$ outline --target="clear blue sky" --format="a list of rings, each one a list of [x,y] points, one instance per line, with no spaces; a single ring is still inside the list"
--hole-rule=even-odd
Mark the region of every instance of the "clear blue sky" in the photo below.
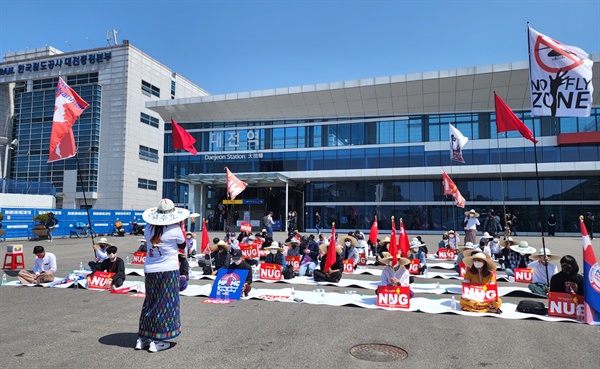
[[[54,0],[0,0],[0,54],[49,45],[64,51],[78,50],[107,45],[106,32],[113,28],[119,30],[118,40],[128,39],[130,43],[213,94],[237,92],[448,69],[506,62],[527,60],[526,23],[530,22],[532,27],[566,44],[578,46],[590,53],[600,53],[600,0],[520,0],[516,1],[464,0],[329,1],[289,0],[284,1],[120,0],[84,0],[76,1]]]

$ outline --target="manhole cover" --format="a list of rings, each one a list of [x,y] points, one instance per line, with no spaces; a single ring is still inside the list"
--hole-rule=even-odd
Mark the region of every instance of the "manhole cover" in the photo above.
[[[385,344],[362,344],[351,347],[350,354],[355,357],[362,360],[378,362],[386,362],[406,359],[408,355],[406,351],[399,347]]]

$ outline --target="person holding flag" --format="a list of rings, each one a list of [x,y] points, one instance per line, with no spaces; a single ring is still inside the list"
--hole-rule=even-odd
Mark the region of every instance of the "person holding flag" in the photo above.
[[[329,241],[329,245],[323,244],[319,246],[321,252],[326,252],[326,255],[321,258],[320,269],[314,270],[314,280],[317,282],[325,282],[338,283],[342,276],[343,266],[341,255],[342,249],[341,245],[336,245],[335,230],[335,223],[332,223],[332,234]]]

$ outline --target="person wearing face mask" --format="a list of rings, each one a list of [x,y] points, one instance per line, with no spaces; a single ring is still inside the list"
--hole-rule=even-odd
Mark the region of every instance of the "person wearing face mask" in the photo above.
[[[394,266],[392,261],[393,257],[390,253],[384,251],[383,256],[380,260],[381,263],[386,266],[382,272],[380,282],[375,294],[379,293],[380,287],[391,286],[389,287],[398,286],[410,286],[410,273],[405,267],[410,264],[410,260],[401,256],[399,253],[397,256],[397,261]],[[414,294],[411,289],[410,294],[411,299]]]
[[[470,242],[466,242],[465,245],[458,248],[458,252],[456,260],[455,259],[454,270],[458,273],[460,273],[460,265],[464,258],[471,255],[474,252],[481,252],[482,250],[478,247],[477,247]]]
[[[269,247],[264,248],[270,252],[265,259],[265,263],[278,264],[282,266],[282,272],[283,274],[287,266],[285,261],[285,257],[283,254],[284,248],[279,246],[279,242],[273,241]]]
[[[420,250],[422,244],[417,238],[413,238],[410,243],[410,249],[411,251],[408,256],[408,260],[420,260],[419,271],[420,275],[424,274],[427,268],[426,261],[426,257],[424,252]]]
[[[329,246],[325,244],[319,245],[319,250],[324,254],[321,259],[320,268],[314,271],[314,280],[317,282],[328,282],[335,283],[339,282],[342,276],[343,268],[343,264],[341,255],[342,251],[342,246],[336,244],[335,257],[335,262],[330,266],[329,270],[325,270],[327,255],[329,251]]]
[[[455,253],[458,248],[460,243],[460,239],[458,233],[453,230],[449,230],[451,231],[448,231],[448,239],[447,248],[449,248],[455,251]]]
[[[533,261],[528,257],[536,252],[536,249],[528,245],[528,242],[524,241],[520,241],[518,245],[509,246],[512,252],[508,257],[509,262],[509,266],[506,267],[506,274],[510,277],[514,277],[514,270],[518,268],[526,268]]]
[[[210,247],[212,251],[209,255],[205,256],[206,260],[210,260],[215,264],[213,269],[210,264],[203,267],[203,275],[216,275],[218,270],[222,268],[227,268],[230,263],[230,252],[229,254],[230,247],[224,240],[220,240],[215,244],[213,243]]]
[[[470,242],[474,244],[476,240],[477,227],[481,225],[478,219],[479,215],[473,208],[469,211],[464,213],[465,215],[464,223],[465,237],[464,242]]]
[[[92,245],[96,256],[94,261],[89,261],[88,265],[92,273],[96,271],[100,265],[104,260],[109,259],[106,251],[108,246],[112,246],[105,237],[99,239],[98,245]]]
[[[541,248],[535,255],[537,259],[526,266],[532,269],[533,273],[533,278],[532,282],[528,287],[531,292],[539,295],[546,296],[548,292],[549,284],[549,279],[558,273],[557,266],[548,261],[557,257],[552,254],[550,250],[546,248]]]
[[[188,257],[191,257],[197,254],[197,244],[196,237],[195,233],[190,232],[186,232],[187,253]]]
[[[343,246],[343,260],[351,260],[354,269],[356,269],[356,266],[359,261],[359,254],[357,248],[356,249],[357,241],[355,237],[348,235],[344,237],[338,237],[344,244],[339,246]]]
[[[491,242],[488,243],[491,253],[493,259],[497,260],[501,258],[502,256],[499,236],[494,236],[494,237]]]
[[[300,264],[300,269],[298,273],[299,276],[306,276],[311,277],[314,273],[316,268],[319,255],[319,248],[322,246],[313,239],[309,238],[306,240],[302,239],[299,249],[299,254],[301,255]]]
[[[22,284],[40,284],[54,281],[57,268],[56,258],[54,254],[45,251],[44,247],[38,245],[33,248],[33,253],[36,257],[33,268],[33,272],[30,272],[24,269],[18,272],[18,278]]]
[[[302,242],[300,240],[296,238],[292,238],[289,242],[285,242],[285,245],[289,247],[287,251],[287,256],[299,256],[300,254],[299,246]],[[313,238],[315,237],[311,235]]]
[[[238,270],[243,269],[248,271],[244,284],[242,288],[242,291],[245,297],[247,297],[251,289],[251,285],[253,280],[252,277],[252,268],[242,257],[242,251],[238,249],[232,251],[231,255],[232,259],[232,263],[228,267],[228,269],[233,269]]]
[[[469,267],[464,276],[464,283],[478,284],[483,285],[496,283],[496,278],[492,272],[496,270],[496,265],[486,254],[479,252],[471,256],[463,258],[463,261],[467,267]],[[502,302],[499,297],[492,302],[479,302],[461,296],[460,303],[462,310],[473,312],[488,312],[501,313],[500,309]]]
[[[579,272],[579,267],[577,262],[573,256],[569,255],[565,255],[560,259],[561,271],[556,274],[551,278],[550,285],[550,292],[570,293],[576,295],[584,296],[584,283],[583,276],[577,272]]]
[[[126,278],[124,261],[119,257],[117,255],[118,248],[114,245],[110,245],[106,250],[108,258],[103,261],[100,265],[97,270],[102,272],[115,273],[109,280],[110,285],[110,289],[114,289],[122,286]]]

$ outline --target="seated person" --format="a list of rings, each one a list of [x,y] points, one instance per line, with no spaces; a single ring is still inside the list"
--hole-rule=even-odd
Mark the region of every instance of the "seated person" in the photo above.
[[[449,243],[448,238],[448,232],[445,232],[442,236],[442,241],[441,239],[438,243],[438,252],[441,248],[442,250],[446,249],[447,250],[449,248],[448,243]]]
[[[584,280],[582,275],[578,274],[579,270],[578,264],[574,257],[570,255],[565,255],[560,259],[561,271],[556,274],[551,278],[550,285],[550,292],[555,292],[566,293],[584,296]]]
[[[482,252],[478,252],[471,256],[466,257],[462,260],[469,269],[464,276],[464,283],[481,284],[479,285],[496,284],[496,278],[492,272],[496,270],[496,266],[492,259]],[[460,300],[460,304],[463,310],[473,312],[488,312],[501,313],[500,309],[502,302],[500,298],[498,298],[491,303],[474,301],[461,296]]]
[[[470,256],[473,251],[481,252],[481,249],[479,247],[475,247],[472,242],[466,242],[464,246],[459,246],[458,251],[457,258],[455,261],[454,266],[454,270],[458,273],[460,273],[460,263],[464,261],[463,260],[465,256]]]
[[[115,222],[115,227],[117,235],[117,236],[122,237],[126,234],[125,229],[124,229],[122,221],[118,220],[119,221]]]
[[[253,258],[249,258],[245,259],[246,263],[247,263],[251,266],[258,266],[260,261],[260,255]],[[250,234],[249,236],[243,239],[243,242],[248,244],[249,245],[255,244],[256,238],[254,235]]]
[[[36,257],[33,267],[33,273],[24,269],[18,272],[18,278],[22,284],[37,284],[46,283],[54,281],[57,268],[56,258],[54,254],[45,251],[43,246],[38,246],[33,247],[33,253]]]
[[[138,241],[140,242],[140,246],[138,247],[137,252],[147,252],[146,238],[140,238]]]
[[[299,256],[300,254],[300,247],[299,247],[301,243],[300,239],[296,238],[294,238],[284,244],[289,247],[287,251],[287,256]],[[314,235],[312,235],[307,239],[307,243],[311,236],[314,240]]]
[[[179,264],[180,284],[179,291],[183,291],[187,288],[188,284],[189,276],[189,263],[186,257],[186,252],[185,248],[179,248],[178,259]]]
[[[231,256],[233,261],[227,269],[244,269],[248,271],[242,290],[244,296],[247,297],[251,289],[251,285],[253,280],[252,277],[252,267],[243,260],[242,255],[242,251],[238,249],[232,251]]]
[[[425,242],[422,240],[421,236],[417,236],[416,238],[420,243],[421,244],[419,248],[425,255],[427,257],[428,249]]]
[[[339,245],[343,247],[342,256],[343,254],[342,260],[351,260],[352,265],[355,270],[360,259],[359,256],[358,249],[356,248],[357,242],[356,238],[347,234],[346,236],[341,236],[338,241],[343,242],[343,245]]]
[[[125,269],[125,264],[123,260],[119,257],[117,257],[117,253],[118,249],[116,246],[112,245],[106,248],[106,252],[109,258],[102,261],[96,271],[100,271],[104,272],[115,273],[108,282],[110,283],[109,289],[113,289],[121,287],[126,278]]]
[[[494,260],[498,260],[502,257],[501,250],[500,241],[500,237],[498,236],[494,236],[492,240],[488,243],[492,257]]]
[[[458,246],[460,242],[460,239],[458,235],[454,230],[450,230],[449,232],[448,230],[448,247],[455,251],[458,249]]]
[[[197,254],[197,244],[196,237],[195,233],[190,232],[186,232],[187,256],[191,257]]]
[[[501,255],[500,261],[499,261],[503,269],[510,268],[510,255],[514,253],[511,249],[510,247],[517,244],[513,239],[512,237],[508,237],[499,243],[503,246],[500,251]]]
[[[205,256],[205,260],[209,260],[209,264],[203,267],[203,275],[216,275],[218,270],[222,268],[228,268],[230,264],[230,253],[229,255],[230,246],[224,241],[216,239],[219,241],[215,244],[212,244],[210,247],[213,252]],[[213,268],[211,263],[214,263],[214,268]]]
[[[335,256],[335,261],[326,271],[327,255],[329,246],[325,244],[319,245],[319,250],[326,254],[321,257],[320,269],[314,270],[314,280],[317,282],[328,282],[337,283],[341,279],[343,270],[342,258],[341,257],[342,248],[340,245],[336,245]]]
[[[532,254],[536,252],[536,249],[528,245],[528,242],[524,241],[520,241],[518,245],[509,246],[512,252],[508,256],[509,264],[506,268],[506,274],[510,277],[514,277],[514,269],[519,268],[527,268],[528,264],[532,262],[529,257]]]
[[[108,259],[108,256],[106,252],[107,247],[112,246],[107,240],[107,239],[103,237],[99,240],[98,244],[92,245],[95,252],[96,256],[94,261],[89,261],[88,265],[92,273],[96,271],[100,265],[104,260]]]
[[[379,241],[378,246],[377,244],[377,249],[375,257],[376,257],[375,265],[385,265],[385,263],[381,262],[381,259],[385,257],[384,255],[388,250],[388,246],[390,242],[390,237],[385,237],[383,240]]]
[[[413,238],[410,244],[411,251],[408,256],[408,259],[411,260],[415,259],[420,261],[419,270],[420,275],[424,274],[425,270],[427,269],[426,260],[426,255],[420,248],[422,244],[417,238]]]
[[[301,256],[300,265],[299,276],[305,276],[305,275],[309,277],[313,275],[315,271],[319,255],[320,247],[314,239],[309,239],[305,241],[303,240],[301,243],[299,252]]]
[[[410,273],[405,267],[410,264],[410,260],[401,256],[399,253],[397,256],[397,261],[394,266],[392,262],[392,255],[386,252],[380,260],[381,263],[386,266],[382,272],[377,294],[379,290],[379,287],[390,286],[390,287],[397,286],[410,286]],[[414,294],[411,290],[410,297],[412,298]]]
[[[531,292],[543,296],[547,296],[549,279],[558,273],[557,266],[549,262],[550,259],[554,259],[555,257],[548,248],[541,248],[535,255],[538,259],[528,264],[527,268],[531,268],[533,271],[533,278],[532,283],[528,286]],[[546,255],[544,257],[544,250]]]
[[[356,239],[357,239],[357,243],[356,248],[359,254],[359,258],[360,258],[360,254],[364,254],[367,259],[369,255],[369,246],[367,242],[364,238],[364,235],[360,234]]]
[[[273,241],[271,245],[266,248],[265,249],[271,252],[265,257],[265,263],[278,264],[282,266],[282,274],[287,267],[286,260],[285,262],[285,257],[283,254],[284,248],[279,246],[279,242]]]

